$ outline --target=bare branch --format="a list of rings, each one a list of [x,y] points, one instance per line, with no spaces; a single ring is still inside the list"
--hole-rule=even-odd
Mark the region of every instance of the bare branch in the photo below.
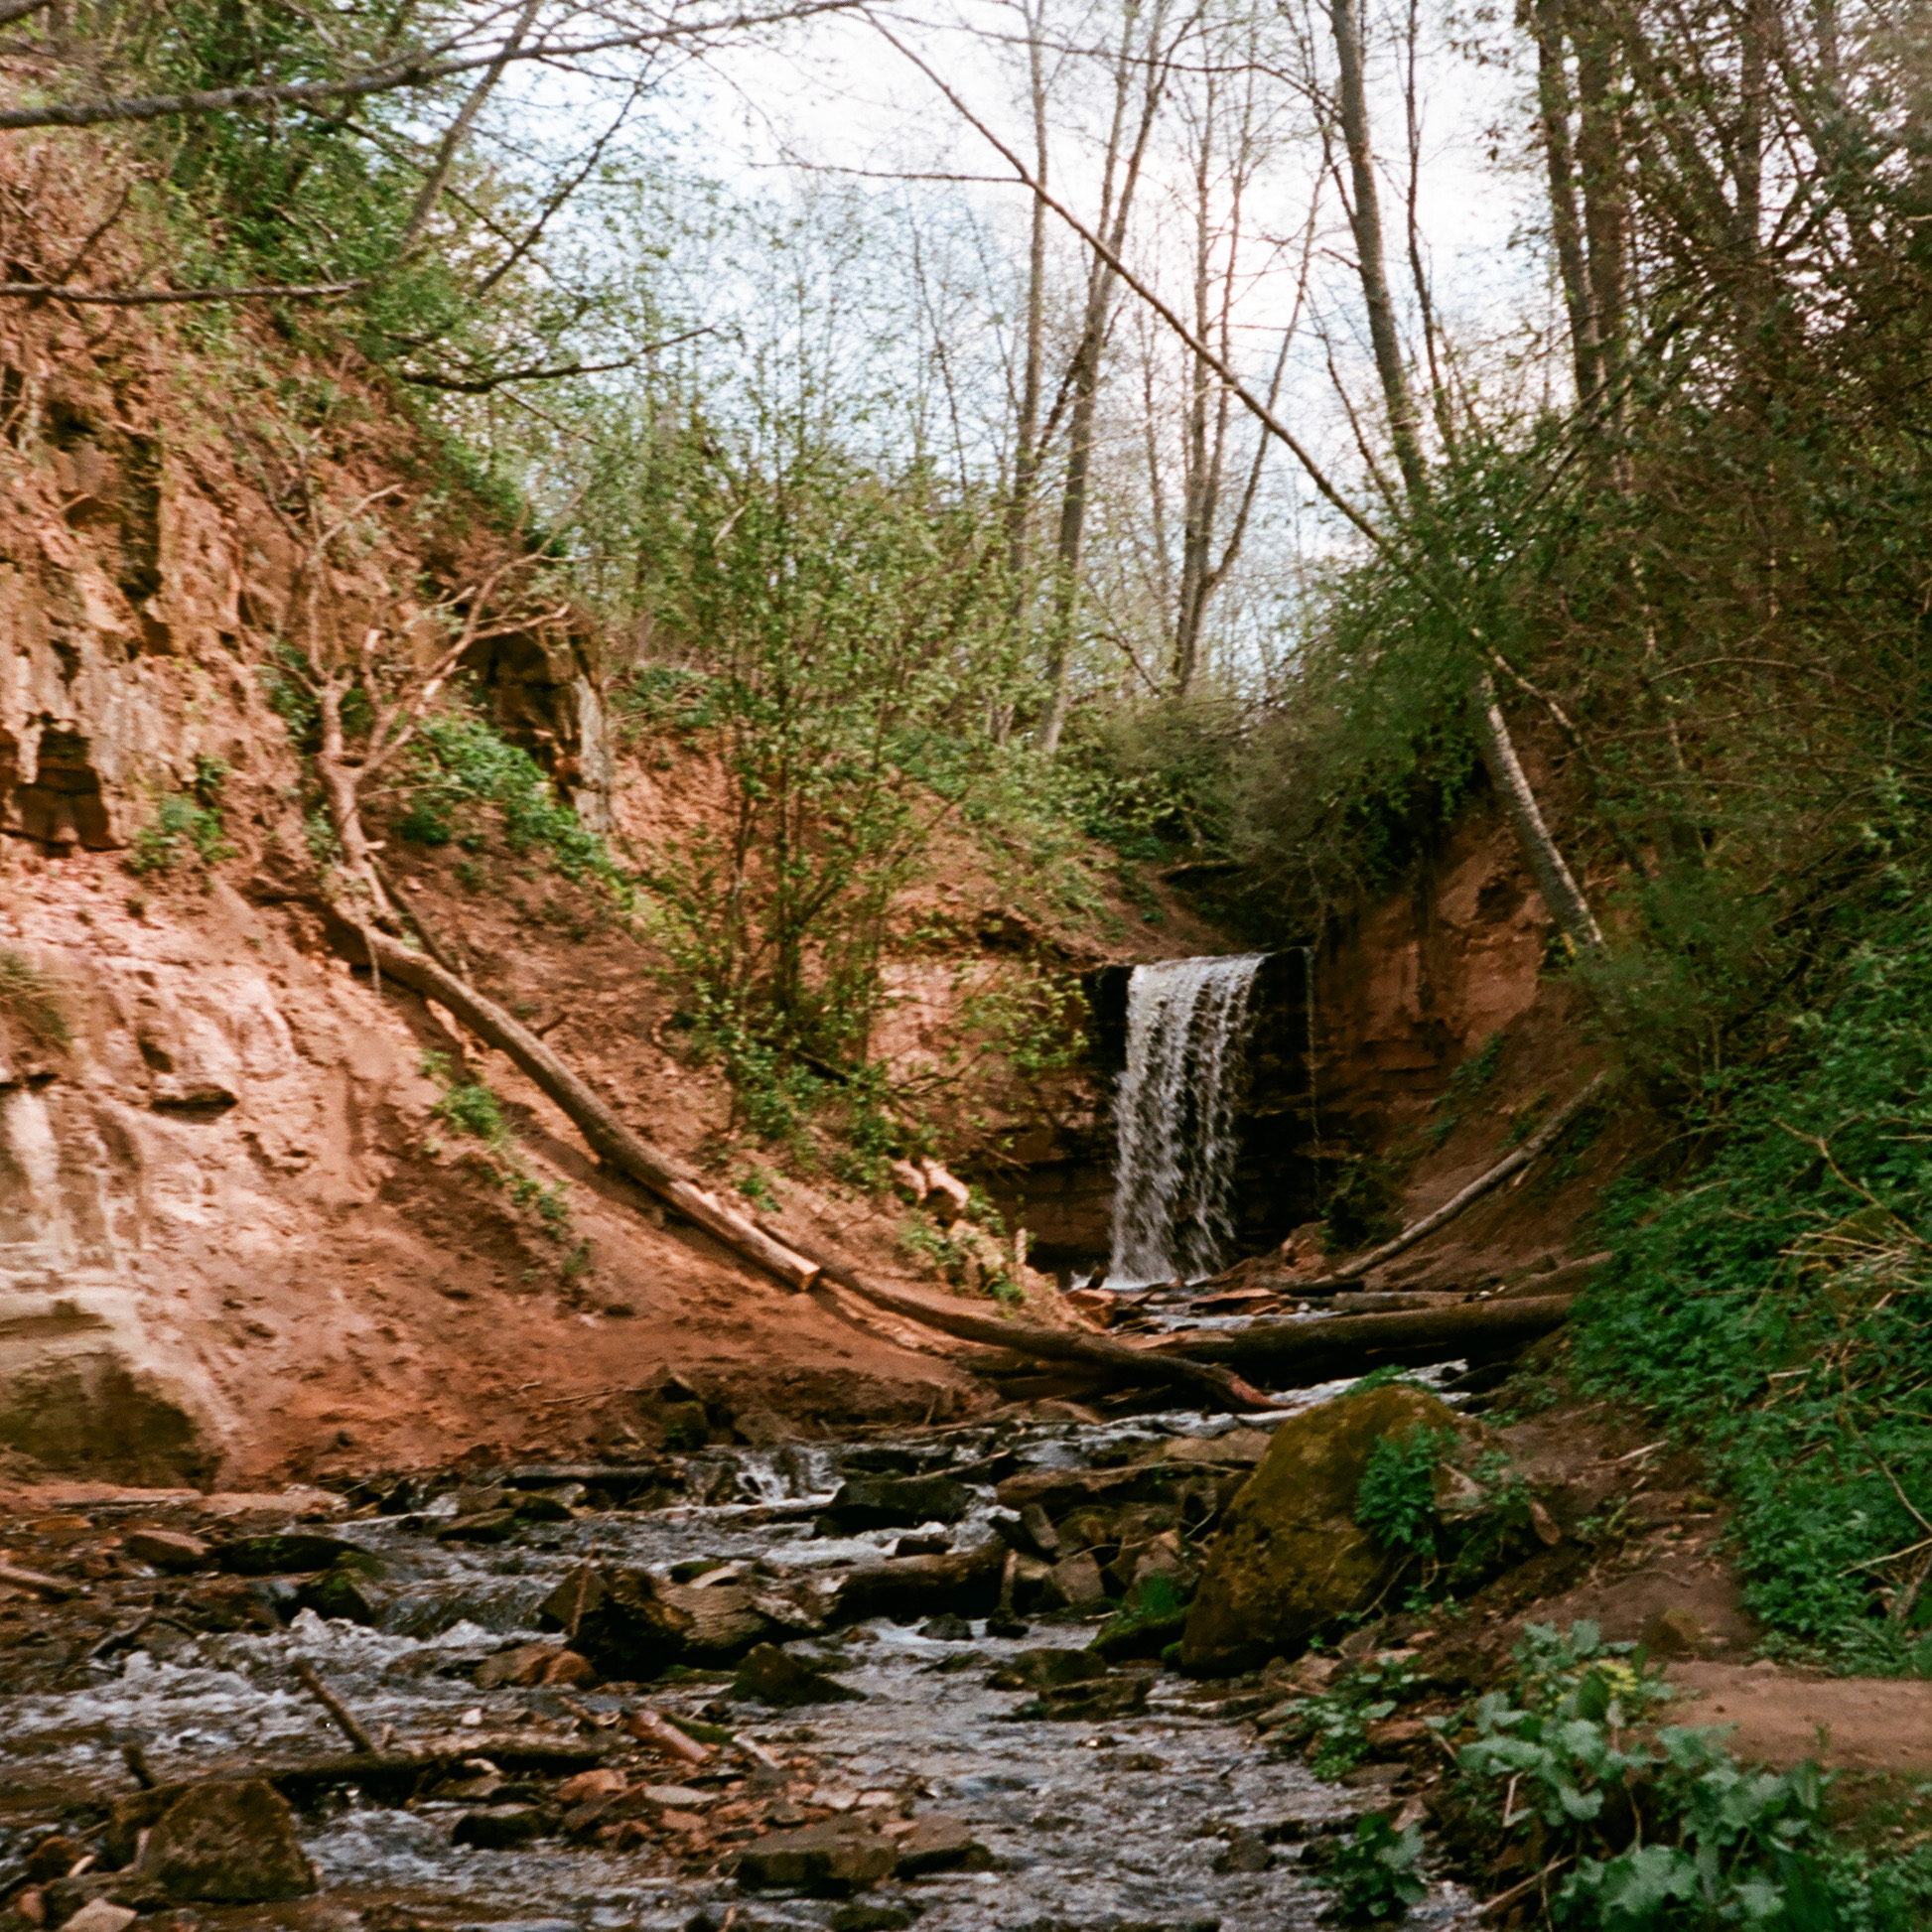
[[[363,279],[337,283],[302,285],[251,285],[231,288],[117,290],[69,286],[63,283],[0,283],[0,298],[54,300],[91,306],[132,307],[221,302],[263,298],[292,299],[319,299],[352,293],[367,285]]]

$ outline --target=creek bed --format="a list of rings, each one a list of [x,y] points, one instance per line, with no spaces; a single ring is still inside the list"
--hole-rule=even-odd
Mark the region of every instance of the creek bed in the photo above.
[[[1056,1611],[1019,1634],[950,1641],[881,1617],[791,1645],[864,1698],[776,1713],[751,1702],[721,1707],[728,1675],[682,1676],[637,1690],[477,1687],[476,1665],[512,1642],[538,1638],[538,1604],[585,1559],[666,1573],[706,1560],[752,1562],[771,1580],[881,1559],[907,1531],[817,1535],[814,1517],[849,1467],[896,1454],[923,1469],[1074,1468],[1113,1463],[1162,1439],[1213,1437],[1229,1420],[1176,1413],[1116,1425],[999,1423],[855,1445],[706,1451],[683,1464],[684,1493],[731,1499],[580,1513],[491,1548],[435,1541],[457,1506],[448,1496],[406,1520],[371,1514],[327,1527],[386,1563],[394,1580],[373,1627],[300,1610],[284,1628],[205,1634],[157,1621],[131,1647],[25,1682],[0,1656],[0,1822],[12,1835],[77,1801],[105,1803],[134,1789],[121,1750],[135,1742],[164,1781],[341,1752],[331,1721],[294,1679],[296,1661],[309,1659],[370,1732],[597,1740],[598,1724],[638,1705],[727,1725],[784,1767],[728,1788],[750,1825],[676,1846],[644,1841],[627,1850],[547,1837],[511,1852],[456,1847],[451,1830],[477,1799],[431,1794],[382,1804],[351,1788],[326,1794],[299,1821],[323,1890],[308,1901],[194,1908],[207,1927],[498,1927],[737,1932],[832,1927],[840,1901],[742,1889],[729,1857],[755,1831],[832,1812],[957,1818],[992,1858],[992,1866],[883,1882],[864,1902],[913,1912],[923,1932],[1278,1932],[1320,1923],[1327,1899],[1299,1860],[1304,1843],[1338,1830],[1376,1795],[1319,1784],[1300,1764],[1273,1757],[1241,1716],[1258,1702],[1158,1669],[1145,1714],[1097,1722],[1012,1721],[1025,1694],[988,1688],[988,1672],[1023,1649],[1085,1645],[1100,1620]],[[1420,1929],[1474,1925],[1467,1894],[1439,1881],[1408,1922]],[[992,1537],[993,1490],[982,1482],[960,1523],[922,1527],[961,1548]],[[154,1515],[120,1506],[89,1512],[99,1525]]]

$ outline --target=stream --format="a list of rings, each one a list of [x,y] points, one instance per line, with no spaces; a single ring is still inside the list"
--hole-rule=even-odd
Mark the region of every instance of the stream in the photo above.
[[[322,1886],[309,1900],[193,1908],[207,1927],[603,1929],[886,1932],[915,1916],[924,1932],[1268,1932],[1320,1924],[1327,1898],[1301,1862],[1307,1848],[1390,1794],[1320,1784],[1297,1761],[1274,1756],[1248,1718],[1290,1694],[1276,1683],[1195,1684],[1151,1662],[1127,1667],[1155,1673],[1144,1713],[1103,1721],[1012,1721],[1025,1693],[989,1688],[988,1673],[1025,1650],[1086,1644],[1102,1614],[1028,1614],[1025,1635],[873,1619],[788,1644],[861,1698],[786,1711],[725,1700],[731,1672],[682,1673],[645,1687],[478,1686],[476,1667],[512,1644],[542,1639],[538,1605],[587,1559],[680,1577],[730,1564],[778,1587],[838,1567],[873,1565],[903,1547],[967,1549],[999,1535],[993,1481],[1006,1471],[1095,1469],[1211,1449],[1231,1419],[1178,1412],[1112,1424],[998,1421],[861,1442],[700,1451],[666,1466],[651,1508],[621,1508],[560,1480],[554,1516],[491,1546],[437,1540],[462,1508],[454,1477],[440,1495],[419,1478],[322,1530],[374,1556],[387,1573],[367,1624],[296,1607],[290,1579],[256,1579],[246,1588],[288,1620],[282,1627],[196,1631],[193,1616],[153,1616],[179,1582],[157,1587],[123,1554],[93,1589],[96,1625],[88,1642],[40,1636],[0,1652],[0,1860],[21,1850],[63,1810],[134,1791],[122,1747],[135,1742],[163,1781],[343,1753],[343,1740],[293,1672],[307,1658],[371,1733],[608,1740],[644,1697],[659,1713],[728,1725],[754,1752],[721,1752],[703,1769],[665,1763],[650,1776],[682,1791],[683,1840],[654,1828],[607,1843],[548,1836],[509,1851],[458,1846],[452,1830],[479,1806],[555,1793],[480,1758],[405,1801],[340,1785],[304,1802],[298,1825]],[[984,1866],[886,1880],[854,1903],[740,1885],[731,1855],[764,1831],[869,1810],[886,1819],[938,1815],[967,1825]],[[884,1468],[903,1473],[961,1472],[973,1499],[960,1521],[830,1534],[821,1514],[846,1476]],[[1420,1929],[1474,1925],[1467,1894],[1440,1881],[1408,1921]],[[163,1519],[150,1503],[83,1507],[101,1541]],[[283,1526],[267,1515],[247,1521],[250,1534]]]

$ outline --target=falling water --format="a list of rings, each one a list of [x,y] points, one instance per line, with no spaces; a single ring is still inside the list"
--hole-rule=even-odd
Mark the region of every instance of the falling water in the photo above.
[[[1236,1117],[1252,1017],[1250,993],[1264,954],[1179,959],[1135,967],[1128,988],[1128,1058],[1118,1092],[1116,1184],[1109,1280],[1118,1286],[1197,1278],[1216,1272],[1232,1230],[1227,1201],[1237,1148]]]

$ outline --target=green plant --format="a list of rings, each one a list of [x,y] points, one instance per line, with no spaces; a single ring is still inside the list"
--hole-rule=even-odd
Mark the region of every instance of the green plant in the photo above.
[[[561,1181],[544,1182],[528,1172],[516,1147],[515,1136],[499,1097],[483,1081],[459,1081],[446,1054],[427,1050],[419,1058],[420,1071],[445,1089],[431,1109],[432,1116],[457,1133],[481,1143],[484,1151],[477,1165],[491,1184],[503,1186],[513,1208],[534,1214],[546,1238],[561,1243],[573,1232],[568,1191]],[[589,1265],[589,1245],[579,1243],[562,1265],[564,1280],[572,1280]]]
[[[1452,1429],[1435,1430],[1420,1425],[1401,1438],[1381,1437],[1372,1445],[1356,1495],[1355,1520],[1389,1551],[1419,1555],[1436,1553],[1440,1523],[1435,1496],[1436,1471],[1460,1440]]]
[[[1394,1714],[1402,1702],[1417,1695],[1428,1681],[1399,1661],[1370,1661],[1341,1673],[1318,1694],[1292,1701],[1283,1712],[1275,1733],[1285,1743],[1300,1747],[1312,1774],[1324,1781],[1337,1781],[1369,1756],[1368,1728]]]
[[[1780,1774],[1737,1766],[1715,1729],[1638,1728],[1669,1693],[1657,1679],[1623,1660],[1630,1646],[1604,1645],[1595,1626],[1580,1621],[1566,1637],[1549,1625],[1531,1626],[1517,1652],[1518,1676],[1513,1691],[1489,1693],[1473,1709],[1474,1738],[1457,1752],[1457,1766],[1502,1837],[1533,1838],[1532,1860],[1544,1878],[1563,1873],[1552,1900],[1554,1923],[1597,1932],[1680,1932],[1737,1924],[1799,1928],[1832,1926],[1829,1841],[1822,1810],[1826,1781],[1813,1764]]]
[[[1416,1823],[1399,1832],[1384,1814],[1372,1812],[1363,1815],[1350,1838],[1337,1848],[1331,1861],[1317,1875],[1317,1882],[1334,1893],[1334,1914],[1342,1923],[1352,1925],[1378,1924],[1401,1919],[1427,1895],[1427,1885],[1419,1873],[1423,1845],[1422,1828]]]
[[[53,977],[17,950],[0,948],[0,1011],[22,1028],[34,1042],[43,1048],[64,1048],[70,1043],[71,1033]]]
[[[127,868],[137,876],[169,872],[191,855],[205,868],[210,868],[233,856],[236,849],[223,839],[223,819],[218,800],[229,768],[224,761],[203,755],[196,756],[189,790],[166,793],[158,803],[154,817],[136,832]]]

